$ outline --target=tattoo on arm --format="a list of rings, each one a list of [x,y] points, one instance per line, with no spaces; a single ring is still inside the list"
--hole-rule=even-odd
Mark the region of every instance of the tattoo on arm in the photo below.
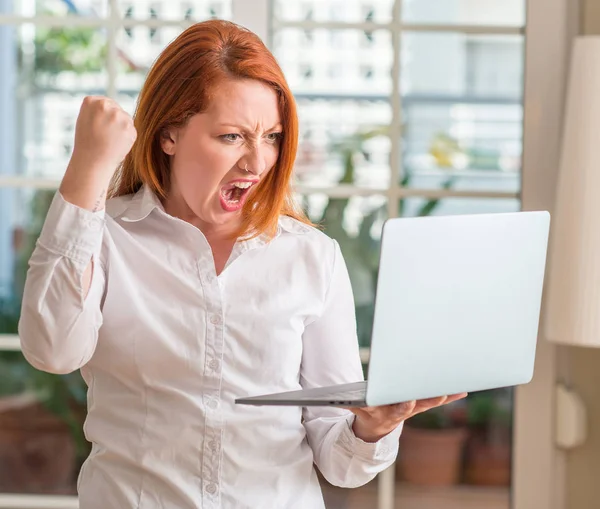
[[[106,189],[104,189],[98,198],[93,208],[93,212],[97,212],[99,210],[103,200],[106,194]]]

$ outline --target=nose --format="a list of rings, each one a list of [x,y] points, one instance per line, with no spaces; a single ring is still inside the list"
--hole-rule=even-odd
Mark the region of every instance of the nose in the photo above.
[[[249,173],[254,175],[259,176],[264,173],[267,168],[267,163],[264,151],[264,149],[260,146],[254,147],[239,161],[238,166],[242,169]]]

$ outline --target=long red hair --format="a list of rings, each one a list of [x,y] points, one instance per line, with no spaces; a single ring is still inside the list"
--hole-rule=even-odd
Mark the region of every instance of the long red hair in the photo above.
[[[115,175],[109,195],[113,197],[134,193],[145,183],[161,198],[167,198],[170,182],[170,170],[169,159],[160,146],[161,135],[166,129],[183,127],[193,115],[205,111],[211,99],[211,94],[223,81],[233,79],[256,79],[271,87],[277,93],[283,132],[278,160],[247,200],[242,211],[242,224],[236,235],[249,238],[266,233],[273,236],[280,215],[287,215],[306,223],[311,223],[295,203],[290,184],[298,143],[298,118],[294,99],[281,69],[276,60],[257,35],[233,23],[220,20],[211,20],[195,24],[188,28],[166,47],[151,68],[140,93],[134,117],[137,139]]]

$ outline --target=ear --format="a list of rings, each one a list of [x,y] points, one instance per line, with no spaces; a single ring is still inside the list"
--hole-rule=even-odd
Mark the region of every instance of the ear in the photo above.
[[[174,129],[165,128],[161,130],[160,141],[162,150],[168,155],[174,155],[176,150],[176,133]]]

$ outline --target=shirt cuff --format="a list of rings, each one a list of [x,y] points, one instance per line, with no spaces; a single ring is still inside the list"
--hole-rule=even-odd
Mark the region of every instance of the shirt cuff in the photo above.
[[[378,441],[373,443],[363,441],[354,434],[352,427],[356,416],[352,414],[347,417],[341,433],[338,438],[339,445],[353,455],[356,455],[368,460],[383,461],[395,458],[398,452],[399,444],[399,440],[403,427],[402,423],[393,431]]]
[[[104,209],[94,212],[81,208],[66,201],[57,190],[49,209],[38,242],[47,249],[66,257],[79,264],[87,265],[94,256],[98,255],[101,247],[105,222],[105,213]]]

